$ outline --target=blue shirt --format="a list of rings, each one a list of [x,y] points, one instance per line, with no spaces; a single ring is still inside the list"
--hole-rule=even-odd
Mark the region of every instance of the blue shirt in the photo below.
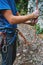
[[[16,7],[15,2],[14,0],[0,0],[0,10],[11,10],[14,16],[15,14],[16,16],[17,11]],[[11,32],[10,33],[14,30],[13,29],[17,27],[17,25],[15,24],[13,25],[8,22],[0,12],[0,31],[5,32],[9,32],[7,33]],[[11,30],[8,30],[9,29]]]

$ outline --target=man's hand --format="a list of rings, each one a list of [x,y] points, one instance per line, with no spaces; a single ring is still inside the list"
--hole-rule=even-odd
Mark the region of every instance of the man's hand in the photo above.
[[[31,25],[35,25],[38,21],[38,18],[35,18],[37,19],[33,19],[31,22]]]
[[[34,25],[38,22],[39,10],[35,10],[32,14],[35,15],[32,17],[35,17],[31,20],[30,25],[34,26],[32,25]]]
[[[33,18],[38,18],[39,14],[39,10],[38,9],[36,10],[31,14],[33,14]]]
[[[32,26],[36,24],[38,22],[38,18],[34,19],[33,19],[29,21],[27,21],[23,24],[33,25]]]
[[[30,24],[31,22],[31,20],[27,21],[23,24]]]

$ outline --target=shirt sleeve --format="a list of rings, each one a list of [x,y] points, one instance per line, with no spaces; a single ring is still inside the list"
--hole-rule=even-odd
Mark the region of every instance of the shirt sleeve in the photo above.
[[[7,10],[11,9],[7,1],[8,0],[0,0],[0,10]]]
[[[15,0],[14,1],[14,8],[16,14],[18,10],[17,11]]]

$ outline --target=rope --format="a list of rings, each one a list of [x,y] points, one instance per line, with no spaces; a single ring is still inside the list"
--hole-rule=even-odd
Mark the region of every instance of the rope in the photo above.
[[[36,11],[38,8],[38,0],[36,0]]]
[[[18,33],[23,39],[26,45],[30,45],[30,41],[29,43],[21,31],[17,28],[15,29],[19,32]]]
[[[21,33],[19,29],[15,29],[18,30],[18,34],[24,39],[25,43],[26,44],[30,45],[31,43],[27,41],[27,40],[23,34],[22,31]],[[34,40],[32,40],[32,43],[34,43],[36,39],[36,30],[34,30],[34,34],[35,32],[34,36],[35,36]],[[38,0],[36,0],[36,11],[38,8]],[[36,21],[36,20],[37,19],[33,20]],[[37,20],[38,22],[38,17]],[[25,22],[25,24],[26,24],[26,23]],[[28,23],[27,22],[27,24],[28,24]]]

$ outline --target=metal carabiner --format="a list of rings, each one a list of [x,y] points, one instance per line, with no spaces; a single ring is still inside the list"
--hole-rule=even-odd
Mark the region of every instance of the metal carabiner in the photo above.
[[[8,47],[7,45],[3,45],[2,47],[2,51],[3,53],[7,53]]]

